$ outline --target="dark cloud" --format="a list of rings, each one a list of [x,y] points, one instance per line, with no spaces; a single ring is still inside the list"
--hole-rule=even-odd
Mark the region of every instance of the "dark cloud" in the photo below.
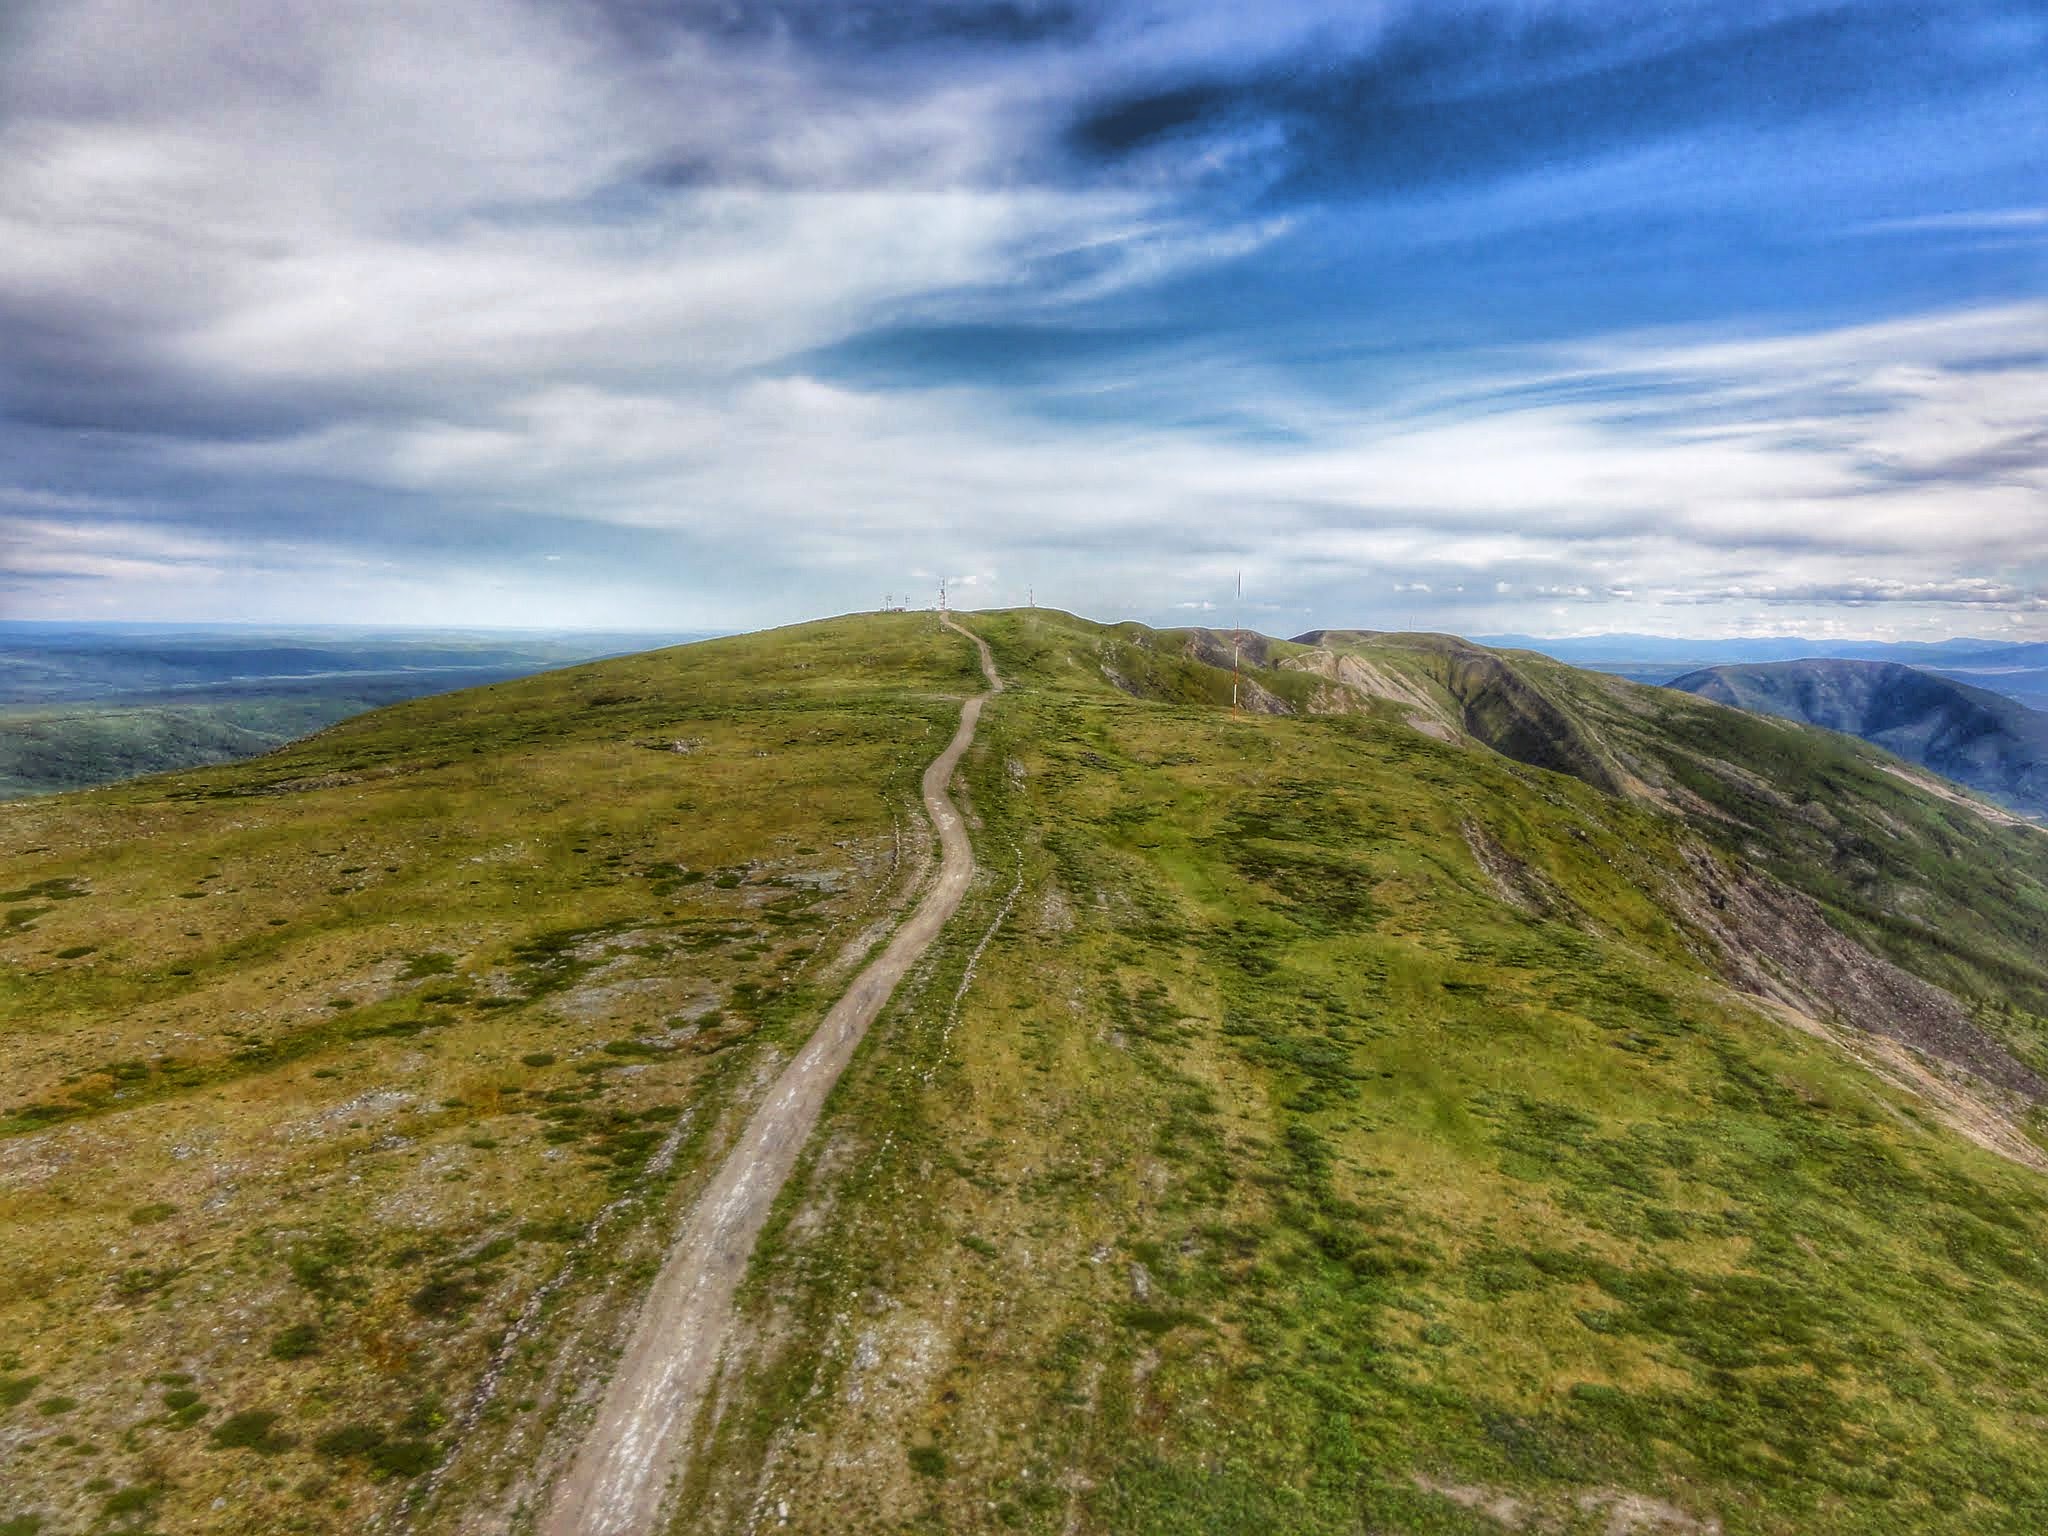
[[[1701,129],[1770,128],[1814,116],[1880,107],[1891,113],[1992,86],[2048,65],[2036,50],[2007,54],[1973,45],[1974,8],[1867,3],[1750,20],[1740,11],[1701,11],[1689,30],[1653,18],[1635,26],[1604,10],[1531,12],[1524,8],[1433,6],[1405,10],[1369,50],[1339,58],[1316,50],[1238,70],[1198,67],[1180,78],[1142,82],[1096,99],[1073,121],[1068,141],[1081,156],[1114,163],[1171,143],[1277,134],[1276,163],[1254,162],[1292,196],[1402,192],[1486,179]]]
[[[1975,443],[1965,451],[1933,457],[1922,461],[1900,464],[1879,456],[1869,465],[1873,481],[1889,486],[1931,486],[1950,485],[1965,489],[2001,481],[2024,486],[2038,479],[2048,479],[2048,425],[2003,433],[1987,442]]]
[[[1260,117],[1276,115],[1280,104],[1267,79],[1233,82],[1197,81],[1115,95],[1093,106],[1071,129],[1072,142],[1082,151],[1108,159],[1118,159],[1172,137],[1197,130],[1208,132],[1248,126]]]
[[[1094,10],[1062,0],[765,0],[761,3],[735,3],[731,0],[580,0],[637,46],[670,42],[679,34],[732,43],[783,42],[830,54],[862,55],[962,48],[1004,49],[1085,39],[1098,25]]]
[[[20,426],[67,434],[86,432],[113,436],[229,441],[282,437],[332,419],[338,404],[331,399],[246,389],[233,380],[201,375],[154,359],[96,325],[45,314],[8,314],[0,305],[0,417]]]
[[[1078,325],[1055,319],[1039,323],[1007,322],[890,325],[866,330],[837,344],[791,361],[798,368],[869,385],[910,387],[938,382],[983,385],[998,382],[1053,391],[1091,365],[1121,362],[1129,364],[1146,353],[1186,342],[1190,329],[1156,324]]]

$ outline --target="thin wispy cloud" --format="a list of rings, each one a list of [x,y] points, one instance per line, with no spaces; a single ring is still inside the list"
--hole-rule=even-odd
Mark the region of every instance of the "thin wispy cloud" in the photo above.
[[[1912,217],[1878,220],[1859,227],[1856,232],[1867,234],[1913,234],[1929,232],[1993,233],[2032,232],[2048,233],[2048,207],[1974,210],[1929,214]]]
[[[1605,3],[1224,7],[1191,4],[651,5],[604,0],[172,7],[122,0],[36,0],[0,26],[0,598],[9,614],[744,625],[875,603],[931,570],[972,575],[975,601],[1052,600],[1102,614],[1200,612],[1242,570],[1278,619],[1499,629],[1723,627],[1861,616],[1866,628],[1931,634],[1958,618],[2037,628],[2048,577],[2048,308],[2039,303],[2039,127],[2048,120],[2048,23],[2030,5],[1663,7],[1652,17]]]

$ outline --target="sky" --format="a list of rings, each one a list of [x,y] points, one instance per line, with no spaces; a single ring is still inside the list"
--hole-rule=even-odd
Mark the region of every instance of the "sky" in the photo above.
[[[2048,0],[1451,0],[1224,3],[1154,0],[12,0],[0,10],[0,617],[738,629],[933,597],[944,576],[959,607],[1038,604],[1154,622],[1532,633],[2048,638]]]

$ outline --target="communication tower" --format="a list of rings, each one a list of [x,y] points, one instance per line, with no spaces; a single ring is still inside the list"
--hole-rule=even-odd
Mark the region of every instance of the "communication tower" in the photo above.
[[[1233,672],[1232,709],[1234,719],[1238,714],[1241,680],[1240,654],[1242,638],[1241,617],[1242,595],[1242,570],[1236,573],[1233,612]]]

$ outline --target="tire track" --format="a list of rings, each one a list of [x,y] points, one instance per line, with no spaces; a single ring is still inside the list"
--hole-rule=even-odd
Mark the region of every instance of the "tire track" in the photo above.
[[[858,975],[774,1084],[725,1161],[694,1205],[651,1288],[589,1431],[552,1495],[539,1529],[541,1536],[643,1536],[657,1530],[662,1505],[732,1320],[732,1300],[771,1207],[811,1134],[825,1101],[866,1031],[902,979],[957,909],[975,871],[972,847],[946,788],[975,733],[982,705],[1002,688],[987,643],[948,619],[943,625],[975,643],[989,690],[963,702],[958,730],[922,776],[922,800],[942,843],[939,871],[914,911],[881,954]]]

